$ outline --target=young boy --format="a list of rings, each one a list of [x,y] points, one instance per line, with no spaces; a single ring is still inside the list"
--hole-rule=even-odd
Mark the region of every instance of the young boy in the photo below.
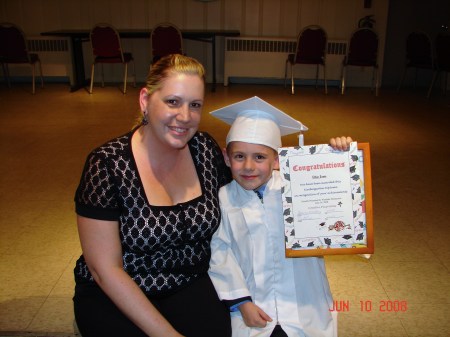
[[[230,307],[233,337],[267,336],[276,337],[323,337],[337,337],[337,316],[328,309],[332,307],[332,299],[323,258],[316,257],[298,258],[286,258],[281,192],[282,181],[278,169],[278,149],[281,145],[281,135],[308,130],[301,123],[257,97],[254,97],[212,112],[212,115],[232,125],[226,140],[227,147],[224,153],[226,163],[231,169],[234,180],[219,191],[222,216],[221,225],[214,235],[211,244],[212,254],[209,273],[220,299]],[[330,140],[335,148],[345,149],[352,139],[342,137]]]

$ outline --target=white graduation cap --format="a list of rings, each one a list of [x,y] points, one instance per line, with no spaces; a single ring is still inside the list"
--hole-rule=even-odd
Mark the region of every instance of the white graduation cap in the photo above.
[[[230,105],[211,112],[210,114],[228,124],[232,125],[227,136],[226,142],[227,146],[231,141],[239,141],[268,146],[276,150],[282,146],[281,141],[281,136],[307,131],[309,129],[299,121],[295,119],[256,96]],[[303,141],[301,137],[300,143]]]

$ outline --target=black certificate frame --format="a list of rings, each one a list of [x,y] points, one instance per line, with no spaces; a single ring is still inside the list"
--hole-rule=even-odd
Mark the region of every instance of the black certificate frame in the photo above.
[[[372,188],[371,165],[370,147],[369,143],[357,143],[358,154],[362,156],[362,166],[364,178],[362,184],[363,193],[365,197],[365,230],[364,232],[366,237],[365,241],[365,245],[357,244],[353,245],[350,247],[311,247],[310,249],[307,247],[301,247],[301,249],[290,248],[286,247],[285,251],[286,257],[290,258],[314,256],[356,254],[374,254],[374,239],[373,216]],[[286,234],[287,230],[285,230],[286,246],[288,241]]]

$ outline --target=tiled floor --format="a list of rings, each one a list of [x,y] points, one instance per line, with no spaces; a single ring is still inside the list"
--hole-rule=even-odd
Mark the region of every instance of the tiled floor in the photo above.
[[[327,269],[334,297],[346,309],[340,313],[339,328],[341,337],[383,337],[390,336],[427,337],[450,336],[450,225],[449,189],[450,155],[449,132],[450,122],[450,93],[446,97],[436,91],[430,100],[425,99],[425,89],[405,90],[399,93],[383,89],[377,99],[367,89],[348,89],[344,97],[339,94],[337,88],[331,89],[328,96],[311,88],[298,88],[294,97],[281,86],[232,85],[226,88],[219,86],[216,93],[207,92],[205,111],[210,111],[220,106],[255,95],[262,97],[299,119],[310,128],[305,137],[307,144],[326,142],[332,135],[349,134],[359,141],[371,143],[375,238],[375,253],[369,260],[359,256],[327,256]],[[0,187],[0,336],[73,336],[72,294],[74,285],[72,273],[74,262],[80,253],[72,199],[86,155],[92,148],[130,128],[138,111],[138,89],[131,88],[125,96],[116,87],[94,88],[93,96],[82,90],[70,94],[66,85],[50,84],[31,95],[28,85],[15,84],[11,90],[0,84],[0,91]],[[201,129],[208,131],[223,145],[228,127],[204,113]],[[294,136],[284,138],[284,145],[295,145],[297,140]]]

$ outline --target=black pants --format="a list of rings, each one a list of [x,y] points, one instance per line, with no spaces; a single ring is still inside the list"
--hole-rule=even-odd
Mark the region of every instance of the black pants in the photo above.
[[[231,337],[231,325],[229,312],[227,307],[221,303],[208,276],[204,276],[187,287],[170,296],[160,299],[150,299],[155,306],[177,331],[187,337]],[[75,318],[82,337],[148,337],[121,312],[108,297],[96,284],[77,283],[75,290],[74,303]]]

